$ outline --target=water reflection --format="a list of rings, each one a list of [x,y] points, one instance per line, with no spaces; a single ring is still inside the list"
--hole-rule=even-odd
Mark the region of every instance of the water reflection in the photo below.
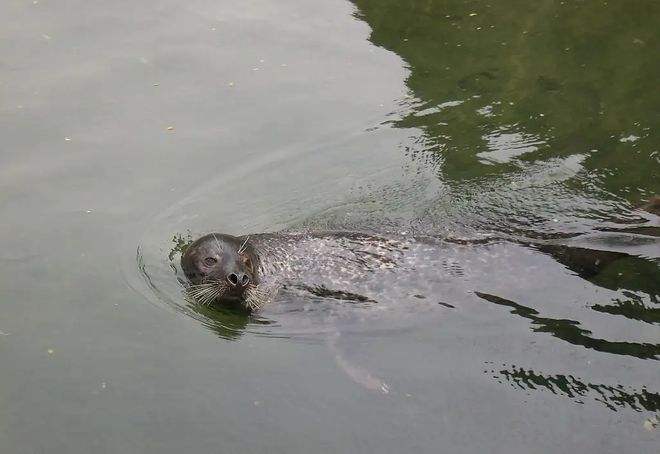
[[[514,364],[506,368],[498,370],[494,368],[483,372],[489,374],[500,382],[504,381],[519,389],[536,391],[547,390],[556,395],[560,395],[571,398],[578,403],[584,403],[586,398],[590,398],[604,405],[611,410],[616,411],[623,408],[628,408],[638,411],[646,411],[655,412],[660,411],[660,394],[648,391],[645,387],[639,390],[624,387],[620,385],[610,385],[589,383],[572,375],[547,375],[531,370],[527,370]],[[494,367],[492,362],[485,362],[487,366]]]
[[[236,308],[228,308],[212,306],[208,306],[189,301],[188,307],[205,326],[220,337],[226,340],[235,340],[242,336],[248,325],[253,322],[252,317],[247,313]]]
[[[497,131],[487,134],[483,138],[489,151],[483,151],[476,154],[479,157],[482,164],[501,164],[508,163],[523,155],[536,152],[545,142],[535,137],[526,134],[522,132],[517,132],[509,127],[503,127]]]
[[[517,0],[512,2],[415,0],[407,1],[353,0],[358,9],[356,16],[368,23],[372,30],[370,41],[403,57],[410,71],[407,84],[414,98],[407,103],[408,113],[389,122],[397,127],[422,129],[426,140],[418,143],[423,148],[417,151],[433,157],[444,181],[462,182],[468,179],[515,171],[514,161],[534,161],[564,158],[577,153],[584,154],[585,178],[592,179],[600,188],[634,203],[657,194],[659,188],[655,175],[660,157],[657,150],[660,94],[656,86],[660,68],[657,22],[660,4],[641,0],[629,2],[558,2],[547,0],[530,3]]]
[[[650,303],[659,304],[658,297],[653,294],[650,298],[627,291],[624,291],[623,294],[630,299],[624,300],[616,299],[610,304],[595,304],[590,307],[596,311],[613,315],[620,315],[633,320],[641,321],[652,324],[660,324],[660,308],[649,307]]]
[[[537,310],[498,296],[484,293],[476,292],[477,296],[492,303],[512,308],[511,313],[518,315],[531,321],[534,326],[533,331],[548,333],[555,337],[575,345],[579,345],[589,349],[612,354],[632,356],[642,359],[657,359],[660,354],[660,345],[647,343],[623,342],[610,341],[590,336],[591,331],[581,328],[578,321],[566,319],[555,319],[541,316]]]

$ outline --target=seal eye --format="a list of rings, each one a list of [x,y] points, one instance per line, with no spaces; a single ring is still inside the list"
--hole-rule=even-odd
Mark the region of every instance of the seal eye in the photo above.
[[[217,263],[217,259],[213,257],[207,257],[202,261],[208,266],[212,266]]]

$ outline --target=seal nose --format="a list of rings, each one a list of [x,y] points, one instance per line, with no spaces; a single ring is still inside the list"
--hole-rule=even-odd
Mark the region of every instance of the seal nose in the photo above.
[[[228,281],[232,287],[236,287],[245,288],[249,284],[250,280],[249,276],[244,273],[231,273],[226,276]]]

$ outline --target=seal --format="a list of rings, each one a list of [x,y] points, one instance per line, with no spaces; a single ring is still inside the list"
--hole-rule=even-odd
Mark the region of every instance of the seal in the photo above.
[[[262,298],[258,290],[260,281],[259,264],[259,257],[254,248],[249,242],[249,237],[236,237],[231,235],[218,233],[211,233],[196,240],[187,247],[181,258],[181,266],[190,283],[188,289],[189,295],[200,303],[207,304],[213,302],[240,303],[249,309],[255,309]]]
[[[626,253],[581,247],[547,241],[524,242],[493,238],[485,238],[468,240],[455,238],[420,237],[340,231],[318,232],[289,232],[252,234],[248,236],[236,236],[220,233],[212,233],[201,237],[189,244],[182,252],[181,267],[188,280],[187,291],[192,300],[205,306],[217,303],[254,311],[275,300],[292,300],[299,296],[320,308],[323,303],[344,302],[357,309],[378,306],[380,311],[390,310],[399,314],[403,307],[416,312],[429,309],[432,298],[463,300],[464,294],[489,287],[494,291],[504,288],[529,285],[521,264],[543,260],[537,255],[550,256],[585,280],[592,280],[612,264],[622,259],[631,259]],[[328,313],[338,309],[330,303],[326,308]]]

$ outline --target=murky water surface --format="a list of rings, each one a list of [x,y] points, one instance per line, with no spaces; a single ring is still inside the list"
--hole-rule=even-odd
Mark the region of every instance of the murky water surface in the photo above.
[[[0,405],[0,451],[9,453],[354,452],[516,452],[657,452],[660,434],[660,219],[648,201],[660,193],[659,3],[648,1],[304,1],[300,0],[103,2],[7,0],[0,5],[0,303]],[[286,288],[259,315],[196,305],[185,299],[177,260],[187,241],[211,230],[237,234],[323,232],[304,250],[311,266],[299,267],[302,285]]]

